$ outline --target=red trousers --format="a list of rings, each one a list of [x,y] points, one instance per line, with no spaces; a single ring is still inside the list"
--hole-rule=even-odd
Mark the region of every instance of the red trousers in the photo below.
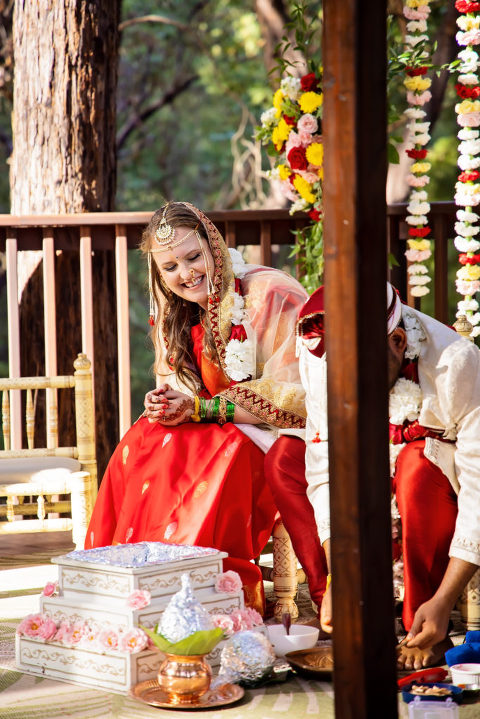
[[[326,579],[328,572],[325,554],[318,536],[313,508],[306,494],[307,483],[305,477],[305,442],[297,437],[281,436],[273,445],[265,457],[265,476],[284,524],[292,542],[297,557],[307,576],[312,601],[320,608],[326,585]]]
[[[421,604],[432,597],[441,582],[449,560],[448,553],[455,526],[457,511],[456,495],[447,477],[423,455],[425,440],[418,440],[408,444],[399,455],[393,486],[402,521],[402,539],[405,593],[403,612],[403,620],[406,630],[410,628],[415,612]],[[327,568],[325,555],[319,541],[313,509],[306,494],[304,443],[296,437],[281,436],[274,444],[265,457],[265,475],[297,556],[308,578],[310,593],[314,602],[320,607],[325,587]]]

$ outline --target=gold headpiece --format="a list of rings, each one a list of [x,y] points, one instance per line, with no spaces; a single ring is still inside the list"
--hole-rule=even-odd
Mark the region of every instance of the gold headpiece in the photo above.
[[[164,209],[159,226],[154,234],[154,241],[161,247],[149,250],[152,252],[158,252],[174,248],[186,240],[192,234],[197,231],[199,225],[198,224],[192,230],[179,240],[175,241],[175,228],[167,222],[165,215],[168,206],[168,202]]]

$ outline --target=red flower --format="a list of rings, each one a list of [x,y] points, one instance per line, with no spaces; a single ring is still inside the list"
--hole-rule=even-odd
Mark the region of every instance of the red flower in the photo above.
[[[458,177],[459,181],[464,182],[468,182],[477,180],[480,176],[480,172],[476,170],[471,170],[469,171],[465,171],[461,173]]]
[[[283,117],[283,118],[287,125],[292,126],[296,124],[296,122],[295,118],[284,114]]]
[[[468,0],[456,0],[455,5],[458,12],[467,13],[474,12],[480,10],[480,2],[475,2]]]
[[[478,99],[480,96],[480,86],[468,87],[458,82],[455,86],[457,93],[461,98],[466,99]]]
[[[416,149],[409,149],[411,150],[406,150],[406,154],[411,158],[416,160],[425,158],[427,154],[427,150],[425,149],[418,150]]]
[[[322,212],[315,208],[314,208],[308,212],[309,217],[315,222],[317,222],[321,220],[322,216]]]
[[[428,68],[424,66],[420,67],[416,67],[408,66],[405,69],[407,75],[412,76],[417,76],[426,74],[428,70]]]
[[[389,422],[389,439],[392,444],[399,444],[403,443],[403,436],[402,431],[403,425],[395,425]]]
[[[243,325],[233,325],[230,337],[230,339],[236,339],[241,341],[245,341],[247,339],[247,335],[245,329]]]
[[[463,253],[459,255],[459,262],[463,265],[472,265],[480,263],[480,254],[475,254],[471,256],[469,256],[465,253]]]
[[[301,87],[303,92],[314,91],[318,88],[318,80],[314,73],[309,73],[301,78],[300,83],[301,81]]]
[[[413,228],[415,227],[410,227],[408,231],[408,235],[411,237],[418,237],[423,238],[427,236],[431,232],[431,228],[427,226],[423,226],[425,227],[421,227]]]
[[[308,162],[306,158],[305,148],[301,147],[293,147],[288,154],[287,158],[291,168],[295,170],[306,170],[308,166]]]

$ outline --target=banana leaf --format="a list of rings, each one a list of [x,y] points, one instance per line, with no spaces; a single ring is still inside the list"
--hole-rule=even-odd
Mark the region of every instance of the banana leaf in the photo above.
[[[216,628],[212,630],[202,630],[198,631],[178,642],[173,643],[168,640],[162,635],[142,626],[142,628],[148,635],[159,650],[165,653],[188,656],[197,655],[202,655],[210,653],[219,642],[225,638],[224,631],[220,628]]]

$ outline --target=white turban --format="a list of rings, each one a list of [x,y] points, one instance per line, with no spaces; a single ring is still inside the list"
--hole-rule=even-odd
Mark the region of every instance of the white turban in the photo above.
[[[389,336],[397,327],[401,319],[402,314],[401,307],[401,301],[397,291],[388,281],[387,283],[387,332]]]

